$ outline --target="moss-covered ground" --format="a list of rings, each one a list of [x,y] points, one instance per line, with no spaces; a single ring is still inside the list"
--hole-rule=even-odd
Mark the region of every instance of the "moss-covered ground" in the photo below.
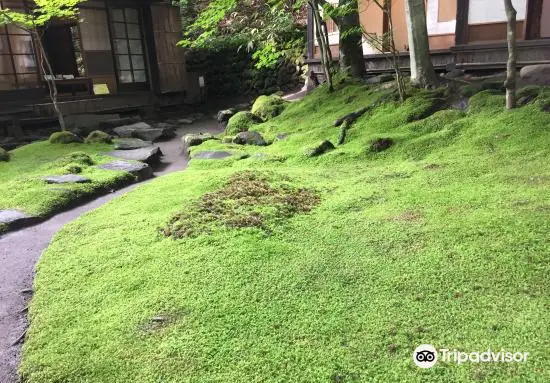
[[[489,90],[473,95],[468,111],[444,110],[431,114],[441,102],[442,92],[417,91],[402,105],[387,101],[365,114],[349,130],[346,143],[317,158],[305,158],[303,149],[329,138],[335,144],[340,130],[332,125],[337,118],[377,102],[392,90],[350,84],[330,94],[322,87],[300,102],[288,106],[281,116],[254,127],[271,140],[284,132],[288,137],[267,147],[245,147],[209,141],[192,151],[223,149],[237,154],[221,161],[193,160],[189,170],[159,178],[71,223],[57,235],[39,263],[30,315],[31,321],[20,371],[26,382],[546,382],[550,380],[549,275],[550,237],[550,114],[541,111],[545,94],[515,111],[504,111],[504,97]],[[420,343],[464,351],[504,350],[530,352],[527,363],[440,363],[426,371],[414,366],[411,353]],[[302,189],[313,197],[307,208],[285,215],[279,198]],[[257,174],[259,193],[232,187],[235,174]],[[230,225],[231,211],[238,217],[252,212],[270,225]],[[381,153],[370,152],[371,142],[381,138],[391,139],[394,145]],[[179,220],[194,230],[192,235],[172,235],[170,227]],[[203,212],[221,217],[219,222],[203,220]]]
[[[112,145],[102,144],[52,144],[47,141],[43,141],[21,147],[10,152],[10,162],[0,162],[0,210],[7,209],[16,209],[32,215],[47,217],[54,213],[83,198],[89,197],[101,191],[107,191],[115,188],[121,184],[130,181],[134,177],[127,173],[97,169],[95,165],[112,161],[114,158],[98,154],[112,150]],[[91,183],[60,185],[48,184],[41,178],[47,176],[68,174],[75,173],[90,179]],[[0,233],[7,228],[0,225]]]

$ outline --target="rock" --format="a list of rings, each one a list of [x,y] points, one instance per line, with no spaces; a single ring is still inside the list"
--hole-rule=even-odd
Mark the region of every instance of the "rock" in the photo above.
[[[281,114],[288,104],[283,98],[277,95],[272,95],[268,96],[262,95],[257,98],[252,107],[251,113],[257,116],[264,121],[269,120]]]
[[[6,225],[9,227],[16,227],[28,224],[31,224],[38,221],[39,217],[34,216],[30,215],[18,210],[0,210],[0,224]]]
[[[312,148],[306,150],[305,155],[308,157],[314,157],[319,156],[325,153],[334,149],[335,149],[335,147],[330,141],[326,140],[325,140],[318,145]]]
[[[212,159],[216,160],[219,159],[223,159],[232,156],[232,154],[228,152],[222,151],[204,151],[198,153],[191,158],[196,159]]]
[[[233,142],[234,137],[232,136],[226,136],[222,138],[222,143],[227,144],[229,144]]]
[[[194,121],[192,119],[188,118],[181,118],[183,119],[179,119],[178,122],[180,124],[193,124]]]
[[[394,141],[390,138],[383,138],[375,140],[371,143],[370,150],[371,152],[378,153],[384,151],[388,149],[394,145]]]
[[[116,128],[121,126],[130,125],[141,122],[141,117],[137,116],[132,117],[116,118],[108,119],[99,123],[99,129],[104,131],[111,132]]]
[[[454,69],[444,74],[444,77],[450,79],[454,79],[459,78],[464,76],[465,72],[463,69]]]
[[[136,138],[122,138],[115,140],[114,150],[130,150],[144,148],[152,146],[152,142],[150,141],[144,141],[140,139]]]
[[[182,137],[182,143],[184,146],[188,146],[188,147],[201,145],[204,142],[210,140],[216,139],[213,135],[209,134],[189,134]]]
[[[96,143],[100,143],[111,144],[112,142],[112,137],[108,134],[102,131],[97,130],[92,132],[91,132],[85,140],[85,143],[91,144]]]
[[[0,162],[5,162],[9,161],[10,157],[10,156],[9,152],[0,147]]]
[[[170,123],[164,122],[157,122],[159,123],[154,123],[153,126],[155,128],[162,129],[163,131],[163,138],[169,139],[170,138],[174,138],[176,135],[176,131],[178,128],[178,126]]]
[[[383,74],[372,77],[369,77],[366,81],[366,83],[370,85],[375,84],[379,84],[391,81],[395,80],[394,79],[394,75],[390,74]]]
[[[262,120],[251,112],[239,112],[232,116],[229,120],[226,129],[226,134],[233,135],[239,133],[239,132],[248,131],[250,127]]]
[[[56,132],[51,135],[49,139],[49,142],[53,144],[62,144],[79,143],[83,143],[83,139],[75,134],[68,131],[59,131],[61,132]]]
[[[141,122],[130,125],[127,125],[115,128],[114,131],[119,137],[124,138],[138,138],[146,141],[150,141],[154,142],[162,138],[168,138],[173,137],[174,132],[171,129],[155,128],[148,124],[144,122]]]
[[[282,134],[277,134],[275,138],[276,141],[283,141],[287,139],[290,135],[291,134],[285,133],[280,133]]]
[[[71,131],[76,134],[84,137],[93,131],[98,130],[107,130],[102,128],[101,124],[107,121],[120,119],[120,116],[117,114],[78,114],[76,115],[71,115],[64,117],[65,121],[67,130]]]
[[[130,162],[123,160],[118,160],[109,163],[97,166],[99,169],[117,171],[124,171],[129,173],[137,177],[138,181],[141,181],[153,177],[153,171],[151,167],[147,164],[142,162]]]
[[[531,65],[523,67],[520,72],[520,76],[523,84],[527,83],[530,84],[546,85],[550,85],[550,64],[540,64],[538,65]]]
[[[453,101],[450,106],[451,109],[462,110],[467,110],[469,103],[469,99],[464,97],[463,97]]]
[[[91,180],[85,177],[73,174],[67,174],[69,175],[51,176],[44,177],[42,178],[46,183],[51,184],[66,184],[83,183],[87,183],[91,182]]]
[[[221,123],[226,122],[237,112],[235,109],[231,108],[232,109],[228,109],[219,111],[216,117],[217,121]]]
[[[253,131],[240,132],[233,140],[233,143],[241,145],[247,145],[266,146],[267,144],[263,137],[260,133]]]
[[[107,155],[127,160],[139,161],[144,162],[148,164],[155,164],[159,162],[160,158],[163,154],[159,147],[152,147],[141,148],[130,150],[117,150],[110,152],[106,153]]]

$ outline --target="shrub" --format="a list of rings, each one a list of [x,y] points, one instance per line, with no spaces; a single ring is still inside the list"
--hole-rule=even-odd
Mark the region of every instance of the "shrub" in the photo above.
[[[248,131],[251,126],[258,122],[258,118],[254,114],[250,112],[239,112],[229,119],[228,124],[226,128],[226,135],[235,135],[241,132]]]
[[[252,107],[252,113],[260,118],[264,121],[266,121],[281,114],[285,108],[287,103],[281,97],[277,95],[273,95],[269,96],[262,95],[255,101]]]
[[[98,130],[91,132],[87,137],[85,141],[85,142],[89,144],[96,143],[100,143],[111,144],[112,142],[112,137],[108,134],[102,131]]]
[[[5,162],[9,161],[10,157],[9,152],[0,147],[0,162]]]
[[[61,132],[56,132],[51,135],[49,139],[49,142],[53,144],[62,144],[77,143],[81,143],[83,142],[82,138],[70,132],[66,131],[59,131]]]

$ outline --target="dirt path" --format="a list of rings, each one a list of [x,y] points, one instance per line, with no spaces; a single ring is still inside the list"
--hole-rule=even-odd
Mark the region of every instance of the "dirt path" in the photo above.
[[[46,249],[54,235],[65,225],[85,213],[95,209],[113,199],[134,189],[138,185],[132,185],[108,195],[104,196],[66,212],[57,215],[46,221],[34,226],[0,236],[0,383],[14,383],[19,382],[17,368],[22,344],[12,345],[23,333],[27,326],[26,308],[32,295],[30,291],[33,282],[35,265],[45,248]],[[179,129],[177,138],[170,141],[158,144],[165,155],[162,163],[154,174],[158,176],[184,169],[188,166],[188,157],[183,151],[180,139],[183,134],[204,132],[219,133],[223,130],[214,119],[197,122],[187,128]]]

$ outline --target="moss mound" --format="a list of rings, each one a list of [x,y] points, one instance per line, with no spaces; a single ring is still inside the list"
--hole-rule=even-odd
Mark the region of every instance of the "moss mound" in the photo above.
[[[91,132],[87,137],[85,141],[85,142],[89,144],[94,143],[102,143],[111,144],[112,142],[112,137],[108,134],[102,131],[98,130]]]
[[[227,228],[259,228],[269,233],[271,225],[275,225],[297,214],[310,212],[320,201],[319,197],[314,191],[293,186],[285,179],[272,173],[260,173],[249,171],[242,171],[233,174],[223,188],[217,191],[205,194],[195,202],[185,211],[175,215],[170,221],[167,227],[162,230],[165,236],[176,238],[195,237],[199,235],[214,232],[221,224]]]
[[[272,95],[268,96],[262,95],[257,98],[253,105],[252,109],[252,113],[260,118],[264,121],[269,120],[281,114],[285,108],[287,104],[287,102],[277,95]]]
[[[82,138],[70,132],[66,131],[59,131],[61,132],[56,132],[51,135],[49,139],[49,142],[53,144],[64,144],[77,143],[81,143],[83,142]]]
[[[0,160],[1,162],[5,162],[9,161],[10,157],[9,153],[7,151],[0,147]]]
[[[253,113],[249,112],[239,112],[229,119],[228,124],[226,128],[226,135],[235,135],[241,132],[248,131],[251,126],[259,122],[257,117]]]
[[[90,166],[95,164],[94,160],[87,153],[81,152],[74,152],[61,157],[52,163],[51,167],[62,167],[62,168],[74,166],[85,167]]]

